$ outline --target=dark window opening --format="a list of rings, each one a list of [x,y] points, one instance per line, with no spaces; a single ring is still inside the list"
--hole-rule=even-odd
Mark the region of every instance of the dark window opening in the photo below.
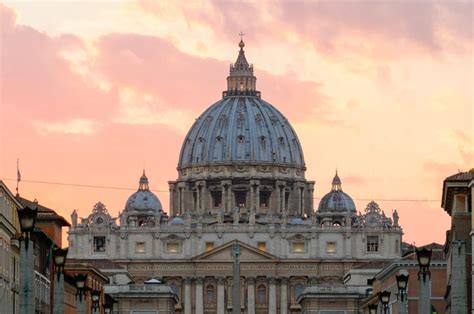
[[[220,191],[213,191],[215,192],[211,192],[213,207],[217,208],[221,207],[222,203],[222,192]]]
[[[246,207],[246,191],[236,191],[235,193],[234,191],[235,197],[236,206],[241,207]]]
[[[94,242],[94,252],[105,252],[105,237],[103,236],[96,236],[98,237],[94,237],[93,244]]]
[[[214,304],[215,302],[215,289],[213,285],[207,285],[206,290],[206,303],[209,304]]]
[[[269,206],[270,197],[271,193],[270,191],[261,191],[260,194],[260,204],[259,202],[260,208],[268,208]]]

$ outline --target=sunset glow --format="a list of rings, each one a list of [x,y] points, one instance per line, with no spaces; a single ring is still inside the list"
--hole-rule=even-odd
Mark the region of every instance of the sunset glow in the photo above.
[[[0,97],[0,177],[13,192],[16,184],[16,163],[19,158],[22,177],[20,195],[38,201],[68,218],[75,208],[81,216],[87,216],[96,202],[102,201],[114,216],[122,210],[129,195],[137,188],[142,169],[146,169],[151,187],[168,211],[168,181],[177,179],[176,169],[180,148],[187,131],[198,116],[220,97],[225,87],[230,64],[237,59],[239,32],[244,32],[246,57],[254,65],[258,91],[290,120],[300,139],[305,155],[307,180],[315,180],[315,204],[330,190],[332,178],[337,168],[345,191],[353,197],[360,212],[373,198],[389,217],[396,208],[404,231],[404,241],[422,244],[435,241],[443,244],[450,217],[440,207],[443,178],[474,166],[473,87],[473,4],[469,1],[444,2],[428,1],[411,2],[251,1],[144,1],[59,2],[43,3],[7,1],[0,5],[1,38]]]

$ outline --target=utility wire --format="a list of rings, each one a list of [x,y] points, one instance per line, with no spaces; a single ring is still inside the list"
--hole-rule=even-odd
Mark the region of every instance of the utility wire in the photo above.
[[[75,187],[90,188],[106,189],[119,190],[125,190],[134,191],[137,189],[124,187],[119,187],[100,185],[81,184],[75,183],[53,182],[49,181],[31,180],[26,180],[22,179],[21,182],[35,183],[42,184],[54,185]],[[353,200],[358,201],[370,201],[374,200],[378,201],[403,202],[440,202],[440,200],[430,199],[392,199],[370,198],[353,198]],[[150,189],[150,191],[161,193],[170,193],[166,190],[160,190]],[[16,181],[16,179],[6,178],[2,178],[3,181]],[[313,197],[313,199],[320,199],[323,197]]]

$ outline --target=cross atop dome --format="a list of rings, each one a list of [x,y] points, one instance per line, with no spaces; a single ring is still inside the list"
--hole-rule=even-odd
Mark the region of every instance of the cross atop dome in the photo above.
[[[230,66],[230,73],[227,79],[227,92],[224,92],[224,97],[229,96],[239,95],[260,96],[260,93],[256,91],[256,78],[253,73],[253,65],[248,62],[246,58],[244,49],[245,45],[243,39],[244,33],[241,32],[239,35],[241,39],[239,43],[240,50],[236,62]]]

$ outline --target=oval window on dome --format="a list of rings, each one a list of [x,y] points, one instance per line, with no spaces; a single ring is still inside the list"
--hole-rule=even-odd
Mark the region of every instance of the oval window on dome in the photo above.
[[[223,139],[221,136],[217,136],[216,138],[216,142],[219,143],[221,143]]]
[[[239,135],[237,138],[237,142],[240,143],[244,143],[245,137],[243,135]]]

